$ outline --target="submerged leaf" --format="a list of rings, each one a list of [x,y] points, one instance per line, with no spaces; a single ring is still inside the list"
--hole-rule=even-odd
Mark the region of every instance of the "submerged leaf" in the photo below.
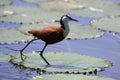
[[[46,53],[44,54],[45,58],[49,61],[51,65],[47,67],[45,62],[43,60],[39,55],[40,54],[36,52],[36,53],[25,54],[27,55],[27,57],[23,63],[21,64],[25,67],[32,68],[36,69],[39,68],[46,71],[51,72],[77,72],[83,73],[84,72],[88,73],[90,72],[94,72],[95,70],[100,71],[102,67],[103,68],[106,67],[111,66],[111,63],[108,61],[101,59],[93,57],[82,55],[74,53],[51,53],[53,52],[49,53]],[[18,55],[17,55],[13,57],[17,57],[11,61],[14,63],[15,64],[19,64],[19,62],[21,62],[20,56]],[[69,55],[69,59],[68,57]]]
[[[75,75],[67,74],[54,74],[50,75],[43,75],[37,76],[32,78],[31,80],[115,80],[115,79],[103,77],[95,76],[79,75]]]
[[[113,17],[109,18],[103,18],[99,20],[95,20],[91,22],[91,25],[96,28],[98,28],[104,30],[115,32],[120,32],[120,17]]]

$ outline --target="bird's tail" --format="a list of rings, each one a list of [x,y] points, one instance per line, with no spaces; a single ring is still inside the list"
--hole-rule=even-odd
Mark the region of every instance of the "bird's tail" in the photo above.
[[[28,31],[28,33],[32,34],[32,31]]]

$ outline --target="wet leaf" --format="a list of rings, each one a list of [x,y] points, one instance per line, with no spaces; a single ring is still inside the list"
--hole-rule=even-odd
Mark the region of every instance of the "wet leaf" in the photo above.
[[[95,20],[91,22],[91,25],[96,28],[97,28],[108,31],[115,32],[120,32],[120,17],[112,17],[108,18],[103,18],[99,20]]]
[[[54,74],[50,75],[43,75],[37,76],[32,78],[31,80],[59,80],[57,79],[62,80],[115,80],[115,79],[103,77],[95,76],[79,75],[65,74]]]
[[[39,55],[39,53],[36,52],[27,54],[26,53],[27,57],[23,63],[21,64],[25,67],[32,68],[36,69],[39,68],[46,71],[51,72],[69,72],[67,73],[76,72],[84,73],[94,72],[95,70],[100,71],[101,69],[112,65],[110,61],[109,63],[109,61],[97,58],[84,55],[82,55],[74,53],[61,53],[59,52],[55,53],[51,52],[47,53],[44,53],[44,57],[48,60],[51,65],[47,67],[45,62],[43,60]],[[11,61],[15,64],[19,64],[20,61],[21,63],[20,55],[17,55],[13,57],[17,57]],[[69,59],[68,57],[69,55]]]

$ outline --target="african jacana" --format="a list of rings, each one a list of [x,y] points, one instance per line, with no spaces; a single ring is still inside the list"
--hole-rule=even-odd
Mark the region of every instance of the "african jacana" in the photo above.
[[[68,34],[69,32],[69,27],[68,23],[70,20],[74,21],[78,21],[74,19],[68,14],[67,15],[63,15],[60,20],[61,27],[57,26],[49,26],[41,29],[28,31],[28,33],[32,34],[32,35],[37,38],[33,39],[29,42],[28,43],[24,48],[20,50],[21,58],[23,62],[23,52],[28,45],[32,42],[36,40],[40,39],[45,42],[45,44],[41,52],[40,51],[40,55],[42,58],[47,64],[48,65],[50,65],[50,63],[45,59],[43,55],[43,51],[44,51],[47,45],[56,43],[63,40]]]

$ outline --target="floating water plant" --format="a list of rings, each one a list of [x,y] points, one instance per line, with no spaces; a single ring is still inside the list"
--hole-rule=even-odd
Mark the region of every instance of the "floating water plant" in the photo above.
[[[120,33],[120,17],[119,16],[117,17],[118,16],[115,17],[103,18],[99,20],[95,20],[91,21],[91,25],[96,28],[103,30],[109,31],[112,32],[116,32]]]
[[[78,73],[76,72],[83,73],[88,73],[92,72],[90,73],[95,73],[94,71],[96,70],[97,72],[103,70],[104,68],[112,65],[111,62],[102,59],[89,56],[77,54],[75,53],[62,53],[58,52],[54,53],[55,52],[44,53],[44,57],[49,61],[51,65],[47,67],[46,64],[40,56],[38,52],[36,52],[32,53],[26,54],[27,57],[24,62],[21,63],[20,55],[13,55],[15,56],[11,57],[11,61],[13,64],[22,65],[25,67],[30,68],[38,69],[38,68],[42,70],[44,70],[48,72],[61,72],[65,73],[63,72],[73,73],[71,72]],[[69,55],[69,59],[68,57]]]

